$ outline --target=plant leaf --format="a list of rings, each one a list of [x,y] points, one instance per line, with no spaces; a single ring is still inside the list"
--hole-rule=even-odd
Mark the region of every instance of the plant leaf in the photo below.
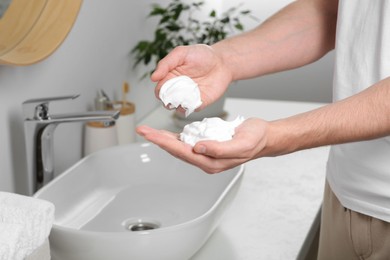
[[[230,20],[229,16],[226,17],[220,20],[220,22],[226,24],[230,22]]]
[[[160,25],[165,23],[171,19],[172,18],[168,15],[170,14],[166,15],[165,15],[160,19],[159,23]]]
[[[183,28],[177,24],[173,23],[169,23],[171,24],[168,24],[165,28],[169,30],[170,31],[175,31],[175,32],[180,30]]]
[[[177,20],[180,16],[183,10],[183,5],[181,4],[180,3],[174,11],[174,15],[172,16],[173,20]]]
[[[211,10],[207,19],[196,19],[195,11],[200,11],[205,1],[203,0],[191,0],[196,2],[188,3],[183,0],[170,0],[170,2],[165,8],[157,4],[153,4],[149,17],[154,16],[158,16],[160,20],[154,32],[154,39],[151,41],[142,40],[137,43],[131,51],[135,59],[134,68],[141,63],[147,65],[151,62],[157,63],[160,59],[164,57],[175,47],[179,45],[186,45],[198,43],[212,44],[224,39],[231,33],[235,31],[243,31],[244,27],[239,18],[250,14],[250,10],[242,10],[240,4],[229,9],[218,18],[216,10]],[[183,15],[188,13],[188,17]],[[248,17],[254,19],[251,15]]]
[[[243,25],[241,23],[237,23],[233,26],[238,30],[243,31],[244,29]]]
[[[251,13],[251,11],[250,10],[247,10],[239,12],[243,15],[246,15]]]
[[[195,7],[199,7],[198,8],[204,4],[204,2],[202,1],[200,2],[195,2],[191,4]]]
[[[149,14],[149,16],[153,16],[162,15],[166,13],[166,9],[156,4],[152,6],[154,7],[153,8],[152,10]]]

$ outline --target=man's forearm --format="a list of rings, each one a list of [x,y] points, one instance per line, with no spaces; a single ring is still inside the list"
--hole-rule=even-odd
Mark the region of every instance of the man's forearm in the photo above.
[[[336,22],[337,18],[337,0],[300,0],[292,3],[277,13],[255,29],[235,37],[220,42],[212,46],[215,51],[220,54],[224,61],[231,71],[234,80],[249,78],[303,66],[320,58],[330,50],[334,48]]]
[[[272,156],[320,146],[367,140],[373,139],[390,135],[390,78],[386,78],[367,89],[353,96],[315,110],[284,119],[270,122],[267,148],[258,156]]]

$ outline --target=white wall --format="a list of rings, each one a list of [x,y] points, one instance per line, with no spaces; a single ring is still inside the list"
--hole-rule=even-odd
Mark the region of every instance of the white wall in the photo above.
[[[47,59],[37,64],[25,67],[13,67],[0,65],[0,116],[3,122],[0,126],[0,190],[23,193],[26,168],[25,161],[23,119],[21,105],[24,100],[32,98],[66,95],[77,93],[82,94],[77,100],[60,102],[51,106],[53,113],[61,113],[85,111],[91,107],[97,90],[103,88],[110,96],[119,95],[123,80],[128,80],[132,86],[129,99],[136,103],[137,113],[137,118],[141,118],[158,104],[154,97],[154,84],[146,80],[140,83],[139,79],[143,72],[135,73],[132,69],[132,60],[129,52],[136,42],[145,38],[154,22],[146,19],[152,0],[135,1],[121,0],[110,1],[104,0],[84,0],[82,7],[75,25],[65,41],[55,53]],[[82,124],[66,124],[58,127],[55,133],[56,172],[62,171],[81,158],[81,146]]]
[[[239,81],[230,88],[228,92],[228,96],[246,98],[274,99],[279,100],[292,100],[301,101],[324,102],[331,102],[332,98],[333,63],[334,55],[332,51],[318,61],[310,65],[294,70],[266,76],[259,78]],[[244,9],[250,9],[255,17],[263,21],[282,8],[293,1],[289,0],[257,1],[259,0],[247,0],[242,2]],[[246,19],[241,21],[243,21],[246,29],[251,29],[258,24],[252,20]],[[226,9],[239,3],[233,0],[223,0],[224,8]]]
[[[80,93],[81,97],[76,100],[52,104],[52,113],[61,113],[85,111],[91,107],[97,90],[103,88],[110,96],[118,96],[123,80],[129,81],[132,87],[129,99],[136,103],[138,120],[159,104],[154,97],[154,84],[147,80],[140,82],[139,78],[143,71],[131,71],[132,59],[129,53],[136,42],[151,36],[150,30],[156,21],[147,20],[146,16],[150,9],[150,4],[157,2],[161,4],[169,3],[169,0],[148,0],[140,1],[118,0],[113,1],[101,0],[84,0],[79,16],[72,30],[65,41],[55,53],[47,59],[37,64],[25,67],[0,66],[0,116],[4,122],[0,126],[0,190],[24,193],[24,183],[26,170],[25,161],[23,120],[21,104],[25,99]],[[332,56],[330,55],[311,67],[252,80],[240,82],[229,91],[229,95],[239,97],[283,99],[318,101],[330,101],[331,93]],[[55,168],[57,173],[64,170],[81,158],[82,124],[67,124],[58,127],[55,134]],[[243,2],[245,7],[252,9],[255,15],[263,20],[291,0],[260,1],[248,0]],[[206,7],[215,8],[236,6],[237,1],[230,0],[206,1]],[[246,29],[256,26],[248,22]]]

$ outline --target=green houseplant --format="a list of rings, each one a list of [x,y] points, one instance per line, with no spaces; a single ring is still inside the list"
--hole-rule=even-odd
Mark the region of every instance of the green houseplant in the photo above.
[[[151,41],[145,40],[139,41],[132,50],[132,53],[135,57],[134,68],[141,64],[146,66],[152,62],[155,65],[172,50],[177,46],[203,43],[210,45],[224,39],[230,34],[244,30],[244,26],[241,22],[241,18],[246,17],[254,18],[249,10],[242,10],[240,5],[231,8],[219,15],[214,9],[207,13],[206,18],[199,20],[199,13],[204,4],[203,0],[199,2],[186,3],[181,0],[172,0],[166,7],[156,4],[152,5],[148,18],[159,18],[158,24],[154,32],[154,37]],[[224,98],[221,99],[199,112],[191,114],[187,119],[181,113],[175,113],[173,118],[176,125],[182,127],[186,124],[191,122],[200,120],[206,117],[225,117],[226,115],[223,110],[224,102]],[[151,74],[153,69],[142,76],[145,77]]]
[[[211,10],[205,20],[201,21],[196,17],[196,13],[201,11],[204,2],[185,3],[181,0],[172,0],[166,7],[156,4],[152,5],[152,9],[147,18],[156,17],[160,18],[158,24],[154,32],[154,36],[153,40],[142,40],[138,42],[132,50],[135,57],[134,68],[141,64],[147,65],[151,62],[156,63],[165,56],[175,47],[181,45],[187,45],[201,43],[210,45],[225,38],[231,33],[238,31],[243,31],[244,27],[240,19],[245,16],[249,16],[253,18],[250,14],[250,10],[241,10],[241,5],[236,6],[229,9],[219,16],[215,10]]]

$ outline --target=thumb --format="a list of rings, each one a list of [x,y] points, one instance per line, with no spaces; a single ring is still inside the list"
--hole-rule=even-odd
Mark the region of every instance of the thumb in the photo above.
[[[156,69],[152,74],[150,79],[154,82],[155,82],[159,81],[165,78],[168,74],[170,72],[174,70],[179,66],[184,64],[184,61],[187,54],[187,46],[179,46],[175,48],[170,52],[170,53],[158,62]]]

